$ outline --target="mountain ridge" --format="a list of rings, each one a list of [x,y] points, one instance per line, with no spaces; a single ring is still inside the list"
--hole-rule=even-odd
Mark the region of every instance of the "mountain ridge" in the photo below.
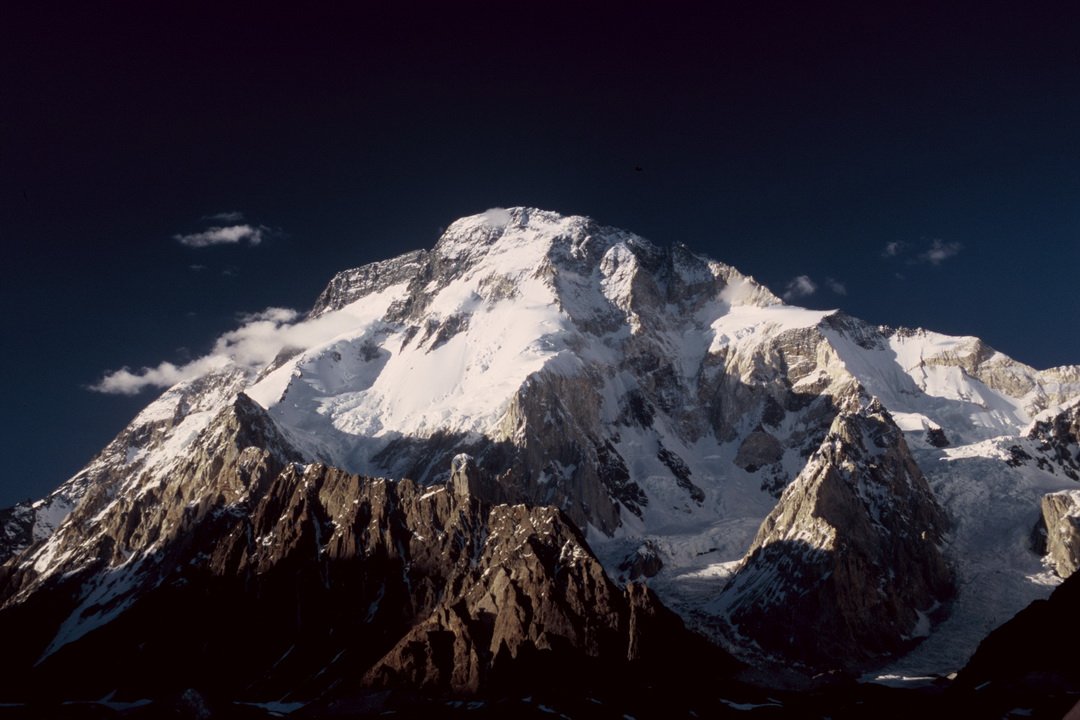
[[[336,274],[303,319],[260,318],[245,327],[264,344],[245,356],[245,329],[229,335],[213,368],[162,393],[83,470],[41,502],[16,507],[1,518],[7,558],[2,570],[4,606],[15,609],[56,578],[87,577],[72,622],[98,607],[91,632],[121,618],[141,588],[114,580],[155,554],[160,536],[214,521],[212,513],[249,512],[274,476],[317,466],[357,476],[383,476],[434,488],[452,481],[457,456],[467,452],[476,471],[472,492],[485,503],[555,508],[577,526],[611,578],[642,579],[691,626],[751,662],[775,654],[819,667],[911,675],[944,674],[961,667],[985,633],[1061,582],[1029,541],[1044,495],[1072,489],[1080,459],[1071,408],[1080,396],[1080,366],[1038,371],[995,351],[977,338],[867,324],[842,312],[790,307],[754,279],[678,245],[664,247],[590,219],[516,207],[461,219],[450,226],[434,247]],[[825,497],[844,497],[840,516],[872,518],[862,531],[846,521],[834,528],[867,563],[840,585],[786,578],[785,593],[828,593],[832,627],[864,628],[881,608],[851,600],[851,587],[890,583],[881,548],[897,537],[917,538],[903,553],[903,573],[925,576],[924,589],[889,593],[894,626],[873,651],[864,630],[822,655],[770,642],[735,598],[782,563],[802,563],[762,553],[772,532],[807,538],[809,555],[832,554],[835,541],[811,532]],[[912,513],[883,511],[867,498],[878,492]],[[801,623],[795,612],[770,630],[778,637]],[[70,633],[50,640],[54,652],[83,636]],[[94,578],[107,569],[113,584]]]

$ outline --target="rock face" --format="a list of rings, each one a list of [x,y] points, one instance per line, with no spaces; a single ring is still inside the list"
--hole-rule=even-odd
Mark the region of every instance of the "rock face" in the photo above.
[[[930,631],[930,616],[953,592],[951,573],[939,548],[948,523],[891,417],[876,399],[868,399],[854,388],[831,427],[827,438],[763,523],[744,560],[724,591],[730,617],[738,632],[778,657],[800,660],[816,667],[856,668],[898,652]]]
[[[7,578],[0,630],[10,641],[3,656],[2,689],[23,698],[68,696],[99,697],[112,691],[166,695],[189,687],[277,700],[285,690],[305,699],[335,688],[387,687],[470,694],[526,681],[522,673],[539,667],[586,666],[607,672],[660,660],[650,648],[667,646],[673,637],[695,644],[678,620],[643,587],[618,588],[608,579],[580,533],[557,508],[489,505],[473,494],[481,480],[470,457],[457,458],[450,486],[422,487],[411,481],[364,478],[322,465],[295,463],[291,449],[264,411],[242,395],[207,426],[173,479],[137,498],[119,497],[109,503],[83,503],[57,533],[70,552],[57,557],[35,556]],[[731,662],[717,650],[710,650],[719,667]],[[102,507],[93,517],[84,516],[83,507]]]
[[[446,594],[427,618],[415,626],[365,675],[365,682],[378,687],[416,687],[431,691],[476,691],[488,685],[512,685],[532,676],[564,676],[574,668],[604,660],[617,666],[650,658],[649,645],[660,642],[664,633],[678,630],[679,624],[644,586],[630,584],[623,591],[612,584],[578,532],[557,509],[501,505],[492,508],[486,522],[487,536],[476,560],[476,568],[457,592]]]
[[[1041,505],[1042,520],[1046,533],[1046,549],[1047,561],[1062,578],[1067,578],[1075,572],[1080,564],[1080,490],[1070,490],[1047,494],[1043,497]]]
[[[40,543],[28,552],[23,562],[12,567],[6,584],[0,591],[0,608],[16,604],[46,585],[85,576],[86,584],[80,591],[85,600],[99,606],[106,600],[122,604],[122,597],[134,597],[148,583],[153,583],[156,572],[142,571],[161,564],[163,548],[183,547],[192,528],[232,507],[240,507],[250,496],[258,497],[271,477],[289,462],[300,458],[263,410],[241,393],[229,406],[202,422],[202,429],[183,455],[176,454],[161,475],[137,475],[88,485],[78,505],[44,545]],[[130,581],[118,582],[117,576],[129,577]]]
[[[783,458],[783,449],[777,438],[760,428],[747,436],[740,446],[734,464],[748,471],[752,472],[763,466],[774,464]]]
[[[1039,455],[1037,462],[1040,467],[1053,471],[1056,467],[1066,476],[1073,480],[1080,482],[1080,404],[1076,404],[1046,420],[1034,423],[1027,436],[1037,442],[1036,449]]]
[[[630,553],[619,563],[618,567],[620,578],[634,580],[656,576],[663,567],[663,561],[659,550],[654,543],[647,541]]]

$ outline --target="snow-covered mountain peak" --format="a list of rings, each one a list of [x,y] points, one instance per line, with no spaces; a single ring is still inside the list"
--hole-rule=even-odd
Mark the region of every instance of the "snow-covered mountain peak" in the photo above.
[[[494,208],[478,214],[461,218],[451,223],[435,245],[434,252],[446,259],[466,261],[503,240],[508,240],[511,244],[534,240],[550,240],[554,238],[583,238],[588,232],[588,227],[597,225],[591,219],[581,216],[564,216],[554,212],[524,207]]]
[[[766,288],[730,266],[695,254],[680,244],[662,248],[633,233],[600,224],[590,218],[522,207],[493,209],[452,222],[431,250],[422,250],[337,273],[316,302],[309,319],[342,310],[361,299],[379,295],[396,286],[404,286],[390,313],[395,321],[418,321],[436,313],[449,316],[520,295],[520,283],[539,280],[532,288],[551,295],[547,300],[576,321],[589,325],[611,325],[619,320],[607,317],[613,308],[630,311],[634,294],[640,306],[692,297],[720,301],[726,306],[778,306],[782,302]]]
[[[785,307],[769,290],[727,265],[697,255],[680,245],[662,248],[632,233],[600,225],[591,219],[525,208],[489,211],[453,222],[433,249],[338,275],[327,292],[337,299],[320,302],[319,321],[334,313],[352,318],[350,329],[327,342],[307,349],[260,378],[249,393],[286,426],[301,431],[297,444],[304,447],[304,435],[318,438],[313,454],[353,471],[418,472],[412,465],[378,465],[389,457],[384,452],[400,435],[423,438],[442,433],[501,441],[521,434],[518,396],[534,373],[588,380],[590,387],[628,361],[634,376],[661,354],[679,358],[665,378],[625,378],[611,387],[612,400],[595,399],[600,416],[613,419],[624,413],[619,398],[629,387],[671,385],[656,402],[681,415],[695,410],[700,400],[673,401],[696,386],[706,357],[754,333],[760,343],[779,330],[812,326],[828,313]],[[703,424],[683,417],[680,424]],[[425,479],[432,469],[419,470]]]
[[[790,307],[748,275],[678,244],[661,245],[590,219],[528,208],[495,209],[453,222],[433,247],[337,273],[306,317],[280,311],[263,313],[217,342],[214,355],[182,369],[190,376],[157,399],[86,468],[48,498],[0,516],[12,553],[27,548],[42,575],[64,575],[79,561],[76,520],[96,529],[106,510],[118,528],[153,498],[182,497],[196,509],[219,502],[201,495],[204,480],[262,493],[262,485],[219,478],[218,455],[231,457],[242,481],[250,461],[322,463],[348,473],[410,479],[425,487],[448,479],[459,452],[474,457],[477,494],[489,501],[556,506],[583,529],[613,572],[646,573],[661,596],[709,627],[717,617],[716,595],[782,497],[792,513],[810,518],[826,504],[842,519],[854,513],[868,529],[897,508],[896,496],[931,508],[924,475],[945,513],[956,518],[949,545],[991,564],[995,557],[969,507],[977,504],[1002,538],[1028,537],[1042,492],[1065,489],[1079,466],[1075,415],[1054,419],[1080,397],[1080,367],[1035,370],[991,349],[976,338],[873,326],[839,311]],[[1003,618],[1041,591],[1027,579],[1039,559],[1021,548],[1011,560],[1013,592],[988,611],[976,605],[962,612]],[[907,532],[903,513],[855,545],[877,558],[875,537]],[[922,627],[921,599],[896,616],[896,638]],[[958,637],[953,660],[979,639],[961,627],[942,637]],[[1033,419],[1051,421],[1038,437],[1019,437]],[[983,478],[994,485],[994,508],[983,512]],[[115,547],[153,550],[139,533]],[[841,541],[843,521],[820,532]],[[820,526],[808,522],[790,526],[794,535]],[[228,512],[247,512],[234,497]],[[963,576],[983,589],[990,580]],[[773,577],[769,560],[759,577]]]
[[[664,248],[628,231],[602,225],[585,216],[567,216],[532,208],[494,209],[453,222],[436,244],[432,254],[442,273],[479,280],[479,284],[490,283],[492,275],[512,280],[529,277],[543,277],[569,312],[575,310],[574,296],[582,294],[582,281],[599,280],[604,297],[619,306],[628,306],[632,293],[647,295],[641,300],[667,302],[693,290],[709,299],[715,299],[717,291],[723,291],[722,301],[732,305],[752,304],[759,306],[779,304],[780,300],[761,285],[727,265],[696,255],[680,243]],[[640,276],[649,276],[643,285]]]
[[[260,326],[259,353],[247,353],[263,364],[214,371],[263,407],[307,456],[354,472],[411,476],[423,482],[444,478],[455,451],[471,451],[491,472],[508,463],[503,443],[520,447],[525,437],[561,459],[519,470],[535,499],[574,495],[572,515],[611,532],[631,515],[645,516],[645,496],[667,494],[659,477],[673,474],[678,479],[675,508],[689,496],[688,513],[706,512],[709,486],[731,485],[726,471],[711,458],[736,458],[737,466],[753,468],[747,481],[775,493],[794,477],[841,407],[852,381],[880,399],[904,431],[918,437],[940,427],[954,445],[1017,432],[1038,412],[1076,396],[1075,368],[1040,373],[988,348],[976,338],[954,338],[923,330],[878,329],[840,312],[790,307],[747,275],[678,244],[664,246],[582,216],[517,207],[493,209],[454,221],[433,247],[336,274],[305,320]],[[146,412],[170,415],[160,445],[173,457],[194,438],[194,420],[210,416],[218,395],[178,406],[172,389]],[[117,469],[136,462],[165,467],[153,443],[116,443]],[[582,496],[586,465],[616,466],[615,475]],[[557,451],[543,438],[559,427],[573,447]],[[629,463],[643,446],[650,460]]]

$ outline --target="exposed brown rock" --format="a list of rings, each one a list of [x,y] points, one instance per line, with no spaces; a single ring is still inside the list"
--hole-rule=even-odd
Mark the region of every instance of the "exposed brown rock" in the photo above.
[[[1080,481],[1080,403],[1073,406],[1044,421],[1036,422],[1027,436],[1036,441],[1036,450],[1038,454],[1036,461],[1039,467],[1052,472],[1060,471],[1073,480]]]
[[[1067,578],[1080,567],[1080,490],[1070,490],[1046,494],[1041,501],[1042,519],[1046,529],[1046,549],[1047,561],[1062,578]]]
[[[861,668],[904,648],[929,631],[931,614],[950,595],[953,581],[939,548],[947,521],[910,454],[901,433],[881,404],[854,394],[832,425],[828,437],[764,522],[739,569],[725,589],[731,618],[741,634],[753,638],[764,650],[820,668]]]
[[[378,686],[399,687],[403,685],[441,691],[474,692],[490,682],[498,683],[517,664],[528,666],[617,658],[619,663],[644,660],[659,639],[653,636],[662,617],[669,630],[688,634],[672,625],[680,625],[644,586],[632,584],[622,591],[612,584],[576,529],[560,511],[549,507],[502,506],[492,507],[487,522],[488,533],[470,579],[459,594],[447,594],[431,614],[407,634],[365,675],[365,682]]]
[[[21,631],[2,659],[0,682],[48,697],[64,691],[96,697],[120,688],[163,696],[191,687],[280,697],[283,687],[299,696],[376,687],[471,694],[535,681],[536,668],[577,667],[582,681],[618,675],[620,668],[665,662],[657,649],[668,643],[701,643],[644,588],[614,586],[568,517],[553,507],[492,505],[481,499],[491,482],[466,455],[456,460],[449,484],[424,487],[410,481],[359,477],[331,467],[290,462],[288,446],[263,411],[242,396],[199,439],[175,480],[140,496],[116,499],[98,518],[74,517],[53,541],[71,543],[54,580],[41,584],[30,568],[8,585],[12,593],[34,586],[26,602],[12,602],[0,615],[0,635]],[[728,669],[731,661],[714,647],[703,650]],[[138,547],[157,550],[132,562]]]
[[[761,428],[748,435],[739,448],[735,460],[737,466],[752,472],[764,466],[774,464],[783,457],[783,447],[777,438]]]
[[[631,553],[627,555],[617,568],[623,573],[623,577],[634,580],[651,577],[657,574],[663,568],[663,560],[657,546],[651,541],[646,541]]]

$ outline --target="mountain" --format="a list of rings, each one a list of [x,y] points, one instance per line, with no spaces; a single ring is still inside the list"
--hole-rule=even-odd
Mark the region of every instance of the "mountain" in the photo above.
[[[951,598],[955,583],[940,548],[949,523],[893,420],[880,403],[855,391],[833,422],[827,437],[763,523],[746,556],[722,594],[731,598],[727,615],[735,630],[784,658],[819,666],[825,663],[858,669],[869,659],[894,654],[929,632],[932,614]]]
[[[1075,566],[1075,539],[1059,540],[1076,513],[1053,498],[1072,498],[1080,461],[1076,428],[1080,366],[1035,371],[973,338],[870,325],[843,313],[790,307],[749,276],[680,245],[664,247],[585,218],[517,207],[460,219],[433,247],[337,274],[302,320],[267,314],[220,340],[204,372],[165,391],[81,471],[46,498],[4,511],[0,630],[31,627],[4,657],[11,688],[65,676],[86,693],[111,690],[105,677],[76,671],[110,646],[130,649],[123,676],[173,693],[146,676],[146,661],[193,638],[190,682],[222,689],[285,687],[306,700],[350,680],[368,689],[388,684],[448,692],[485,692],[548,657],[578,667],[654,661],[628,649],[659,646],[630,632],[640,619],[675,611],[687,625],[751,665],[790,664],[807,676],[833,671],[893,677],[943,675],[962,667],[988,632],[1049,593]],[[177,619],[172,629],[149,633],[147,623],[163,614]],[[672,617],[667,635],[692,642]]]

